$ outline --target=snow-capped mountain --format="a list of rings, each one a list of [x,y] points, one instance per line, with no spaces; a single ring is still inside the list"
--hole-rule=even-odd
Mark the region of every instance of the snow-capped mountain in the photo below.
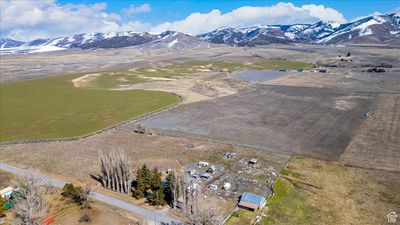
[[[9,39],[0,39],[0,50],[1,54],[31,53],[51,51],[61,50],[73,48],[87,49],[102,48],[118,48],[132,46],[139,46],[142,48],[172,48],[177,49],[199,47],[209,45],[209,43],[194,36],[173,31],[168,31],[158,34],[153,34],[146,32],[118,32],[102,33],[98,32],[78,34],[68,37],[64,37],[44,39],[39,39],[27,42],[22,42]]]
[[[223,27],[208,33],[199,35],[201,39],[214,43],[222,43],[230,45],[245,46],[250,46],[274,43],[289,43],[293,42],[312,43],[327,44],[350,43],[384,43],[400,37],[400,14],[391,14],[370,16],[350,23],[342,24],[331,22],[325,22],[321,21],[314,24],[303,24],[285,25],[263,26],[238,29],[227,27]]]
[[[342,25],[339,29],[327,36],[317,41],[319,43],[327,44],[336,43],[346,42],[355,43],[384,43],[400,37],[400,14],[389,14],[387,15],[376,15],[367,17],[354,22]]]
[[[157,37],[159,37],[157,40],[140,45],[139,45],[135,47],[143,50],[152,49],[172,49],[177,50],[193,48],[204,47],[210,47],[210,43],[200,39],[198,37],[178,32],[171,31],[167,31],[162,33]]]
[[[209,43],[222,44],[226,44],[236,46],[251,46],[264,45],[274,43],[281,43],[285,44],[296,43],[332,44],[361,43],[400,43],[400,15],[393,13],[391,14],[369,16],[350,23],[342,24],[321,21],[313,24],[274,25],[239,28],[223,27],[207,33],[195,36],[173,31],[168,31],[158,34],[154,34],[146,32],[115,32],[103,33],[97,32],[78,34],[68,37],[63,37],[44,39],[39,39],[27,42],[23,42],[10,39],[0,39],[0,54],[28,53],[61,50],[72,48],[90,49],[95,48],[116,48],[132,46],[142,49],[166,48],[167,49],[182,49],[209,46]]]
[[[6,38],[4,39],[0,39],[0,47],[1,49],[6,48],[13,48],[21,46],[21,45],[25,43],[24,42],[18,41],[11,39]]]

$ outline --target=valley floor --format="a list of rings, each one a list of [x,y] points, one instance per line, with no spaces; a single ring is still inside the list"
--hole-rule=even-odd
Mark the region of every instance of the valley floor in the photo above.
[[[130,49],[84,51],[79,59],[73,59],[80,66],[70,72],[82,72],[97,65],[96,58],[103,62],[113,58],[107,66],[127,69],[142,64],[161,71],[158,75],[171,80],[159,80],[146,83],[136,83],[133,77],[129,86],[119,86],[129,78],[124,75],[111,83],[112,88],[170,91],[174,90],[185,98],[185,103],[161,112],[81,140],[0,145],[1,161],[71,182],[89,182],[99,191],[123,198],[145,207],[146,203],[102,189],[90,176],[99,173],[97,161],[99,151],[109,152],[123,148],[131,158],[135,168],[145,163],[164,171],[171,168],[182,169],[186,166],[204,160],[230,168],[232,164],[220,158],[224,152],[237,152],[243,159],[256,158],[264,165],[270,166],[279,171],[291,158],[274,187],[276,194],[269,199],[262,222],[268,224],[385,224],[387,212],[400,211],[399,181],[400,163],[400,116],[399,112],[400,98],[400,54],[398,50],[374,48],[350,47],[344,49],[327,46],[272,46],[260,48],[244,48],[220,47],[205,51],[199,50],[188,50],[179,55],[175,52],[155,52],[140,53]],[[277,57],[317,64],[334,63],[339,67],[328,68],[328,73],[317,73],[310,70],[257,83],[238,80],[233,73],[226,71],[207,71],[205,75],[190,77],[184,75],[176,79],[165,73],[163,66],[192,59],[221,60],[245,64],[258,62]],[[44,62],[38,73],[27,74],[36,60],[44,60],[47,56],[39,54],[27,56],[21,70],[11,73],[23,56],[11,56],[2,58],[7,74],[2,82],[11,85],[13,81],[35,78],[39,76],[52,76],[51,68],[57,65],[64,69],[70,67],[66,64],[77,52],[68,53],[52,53],[54,62]],[[374,63],[389,62],[394,66],[385,73],[364,73],[362,65],[369,62]],[[240,210],[237,217],[232,217],[227,224],[250,224],[258,214]],[[224,212],[228,212],[238,200],[216,195]],[[353,61],[342,63],[336,56],[348,51],[352,52]],[[154,135],[136,134],[138,124],[155,131]],[[102,90],[101,81],[93,90]],[[110,81],[106,75],[102,81]]]

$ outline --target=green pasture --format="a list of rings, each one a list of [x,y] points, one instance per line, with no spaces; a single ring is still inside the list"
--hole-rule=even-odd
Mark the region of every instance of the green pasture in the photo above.
[[[304,198],[299,190],[291,183],[287,180],[283,178],[279,178],[274,187],[275,195],[270,197],[267,202],[268,212],[268,217],[263,217],[262,221],[264,225],[271,224],[313,224],[313,216],[312,218],[313,209],[305,203]]]
[[[71,80],[83,75],[67,75],[57,77],[34,80],[5,84],[1,84],[0,89],[0,141],[25,140],[44,138],[60,138],[73,137],[87,134],[101,129],[139,116],[179,102],[179,97],[173,94],[162,92],[137,90],[125,91],[114,91],[101,89],[79,88],[73,87]]]

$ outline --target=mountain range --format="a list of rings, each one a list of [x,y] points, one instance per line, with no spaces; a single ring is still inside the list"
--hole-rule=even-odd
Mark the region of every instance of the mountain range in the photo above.
[[[400,43],[400,14],[391,13],[393,14],[373,15],[348,23],[343,24],[321,21],[311,24],[276,25],[260,26],[256,26],[245,28],[222,27],[211,32],[195,36],[173,31],[167,31],[162,33],[156,34],[145,32],[113,32],[105,33],[97,32],[78,34],[68,37],[64,37],[41,39],[25,42],[9,39],[0,39],[0,54],[30,53],[61,50],[75,48],[85,49],[102,48],[116,48],[132,46],[142,49],[156,49],[160,48],[177,49],[204,47],[210,46],[210,43],[217,44],[225,44],[235,46],[245,46],[250,47],[260,45],[265,45],[275,43],[285,44],[300,43],[305,43],[331,45],[348,44],[385,44]]]

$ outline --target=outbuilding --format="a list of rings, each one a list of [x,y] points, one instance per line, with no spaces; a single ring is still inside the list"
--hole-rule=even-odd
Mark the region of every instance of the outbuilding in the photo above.
[[[207,172],[212,174],[213,173],[216,171],[216,166],[213,165],[211,166],[207,169]]]
[[[223,188],[223,190],[229,190],[231,188],[231,184],[229,183],[224,183]]]
[[[212,175],[209,173],[203,173],[202,175],[201,173],[201,178],[207,179],[208,180],[212,178]]]
[[[249,166],[250,165],[256,165],[257,163],[257,159],[253,159],[255,158],[251,159],[248,161]]]
[[[197,170],[196,172],[196,169],[190,168],[191,169],[187,169],[186,172],[190,175],[192,175],[196,174]]]
[[[208,167],[209,165],[209,163],[207,162],[201,161],[197,163],[198,166],[203,167]]]
[[[239,203],[239,207],[251,210],[251,211],[255,211],[261,209],[266,203],[266,199],[263,197],[259,195],[246,192],[245,191],[242,195]]]
[[[0,194],[3,199],[10,199],[13,195],[13,190],[15,190],[11,187],[7,187],[5,188],[1,190],[0,189]]]
[[[218,189],[218,185],[215,184],[211,184],[209,187],[210,190],[217,190]]]

